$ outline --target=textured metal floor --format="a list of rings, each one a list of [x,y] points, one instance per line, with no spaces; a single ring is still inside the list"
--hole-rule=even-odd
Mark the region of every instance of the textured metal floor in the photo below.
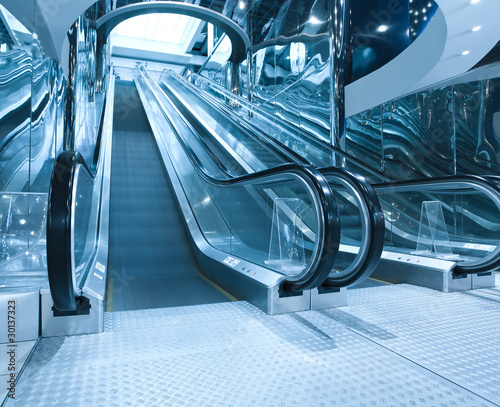
[[[324,311],[311,311],[269,317],[245,301],[184,307],[106,313],[105,333],[94,335],[42,339],[17,386],[17,400],[9,402],[8,406],[324,406],[500,406],[500,297],[495,289],[460,293],[441,293],[429,289],[407,285],[391,285],[357,289],[348,291],[348,306]]]

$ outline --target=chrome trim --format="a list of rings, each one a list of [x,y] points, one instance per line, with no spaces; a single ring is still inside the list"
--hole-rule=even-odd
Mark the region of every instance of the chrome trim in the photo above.
[[[331,138],[331,143],[342,151],[346,151],[346,129],[345,120],[346,116],[345,107],[345,87],[347,84],[347,64],[349,48],[349,37],[348,33],[349,27],[349,0],[334,0],[334,23],[333,30],[334,30],[333,41],[334,45],[333,50],[333,79],[331,95],[332,96],[331,103],[333,111],[332,123],[331,127],[333,131]]]
[[[285,164],[270,170],[266,170],[233,178],[221,179],[217,179],[208,173],[196,156],[182,140],[175,127],[171,127],[198,174],[209,184],[218,186],[223,185],[229,186],[251,184],[257,181],[261,182],[265,179],[277,177],[285,173],[299,179],[304,183],[311,195],[316,209],[318,226],[316,243],[313,251],[313,255],[307,268],[299,275],[287,279],[287,283],[293,286],[302,282],[309,281],[317,272],[318,265],[327,260],[328,262],[333,261],[338,249],[338,242],[326,242],[327,238],[325,232],[326,224],[328,224],[329,234],[328,240],[333,237],[335,241],[338,237],[339,229],[335,233],[335,237],[329,235],[333,232],[332,226],[332,222],[338,222],[338,213],[335,208],[336,215],[336,219],[331,215],[334,213],[325,213],[323,209],[324,204],[329,210],[334,211],[333,202],[326,202],[320,196],[320,189],[312,185],[317,182],[321,183],[326,180],[319,174],[317,175],[310,172],[311,168],[294,164]],[[145,71],[141,66],[140,72],[141,76],[149,90],[157,100],[157,102],[168,121],[172,123],[171,117],[157,94],[161,90],[156,82],[147,79]],[[326,184],[322,192],[328,194],[332,194]],[[334,199],[333,195],[327,199]]]
[[[106,287],[109,231],[109,216],[110,194],[112,140],[114,101],[115,75],[111,75],[108,85],[106,105],[104,107],[105,111],[105,115],[103,123],[103,131],[107,135],[103,138],[106,140],[105,147],[99,159],[98,169],[99,177],[101,178],[99,192],[101,199],[99,211],[99,226],[97,242],[97,249],[86,279],[81,291],[86,294],[94,297],[101,301],[99,304],[103,307],[102,313],[104,313],[104,303]],[[102,264],[105,267],[103,272]]]
[[[230,19],[215,11],[197,5],[178,2],[160,1],[150,2],[127,5],[110,12],[97,20],[96,25],[99,40],[106,40],[113,28],[121,22],[131,17],[143,14],[148,14],[162,12],[186,15],[204,20],[211,23],[224,31],[231,40],[232,46],[232,52],[230,60],[235,63],[239,63],[245,59],[247,55],[247,50],[251,47],[251,42],[247,34],[240,26]]]
[[[71,193],[70,221],[70,246],[72,255],[71,256],[71,271],[72,283],[74,292],[78,295],[80,291],[76,281],[76,269],[74,253],[75,251],[75,239],[74,241],[75,233],[74,227],[75,225],[75,215],[76,209],[75,205],[77,197],[76,196],[78,183],[80,172],[82,165],[77,163],[73,175],[73,187]]]
[[[388,193],[409,192],[415,191],[417,187],[420,192],[435,191],[443,192],[449,189],[451,194],[455,191],[468,188],[483,194],[490,198],[500,212],[500,189],[496,183],[487,179],[477,176],[469,175],[457,176],[445,177],[380,184],[374,184],[373,187],[377,193],[390,192]],[[457,263],[455,270],[456,273],[461,274],[478,273],[476,272],[488,271],[499,266],[500,260],[500,243],[488,255],[481,259],[464,263]],[[448,205],[443,204],[448,210],[453,210]],[[468,216],[464,210],[463,215]]]

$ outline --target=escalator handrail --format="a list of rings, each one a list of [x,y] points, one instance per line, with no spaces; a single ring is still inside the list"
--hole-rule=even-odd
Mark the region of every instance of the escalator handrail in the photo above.
[[[442,183],[463,181],[468,182],[476,182],[493,193],[492,197],[500,192],[500,189],[495,181],[500,182],[500,177],[488,176],[462,175],[406,181],[390,181],[384,175],[374,172],[382,179],[386,178],[386,181],[372,185],[377,192],[381,191],[384,188],[397,188],[401,190],[405,188],[420,188],[426,185],[437,183],[442,184]],[[457,263],[454,270],[455,274],[473,274],[490,271],[495,269],[500,268],[500,244],[497,248],[481,261],[474,264],[469,264]],[[233,94],[218,84],[202,76],[191,73],[194,78],[198,78],[211,86],[226,96],[233,98],[243,103],[250,103],[238,95]],[[252,105],[252,110],[268,118],[278,121],[286,127],[287,123],[273,116],[268,112],[258,106]],[[304,133],[305,138],[312,139],[309,134]],[[498,206],[499,202],[495,197],[493,200]],[[179,74],[168,72],[178,77]],[[342,156],[342,152],[335,150]],[[352,160],[353,157],[345,156]],[[321,142],[321,140],[315,140]]]
[[[396,193],[406,191],[411,191],[418,190],[422,192],[436,190],[442,191],[444,186],[450,189],[473,188],[485,194],[490,198],[500,211],[500,186],[494,181],[494,177],[485,177],[474,175],[452,175],[443,177],[402,181],[374,184],[372,186],[377,193],[384,192],[392,192]],[[500,268],[500,243],[497,247],[486,256],[478,261],[473,263],[457,263],[454,270],[455,274],[474,274],[491,271]],[[451,184],[461,184],[454,186]]]
[[[92,183],[96,182],[100,173],[100,164],[103,160],[103,150],[100,146],[108,140],[102,136],[105,113],[108,101],[108,94],[112,91],[114,84],[113,79],[108,82],[106,96],[104,100],[97,142],[94,152],[94,162],[90,168],[84,158],[79,152],[67,150],[60,153],[56,160],[52,174],[48,198],[46,237],[48,278],[51,295],[55,308],[59,311],[75,311],[79,304],[79,294],[75,275],[73,230],[74,224],[75,204],[74,200],[77,183],[76,176],[78,167],[84,171]]]
[[[259,138],[254,138],[255,130],[250,130],[244,121],[238,121],[235,117],[236,115],[223,104],[218,104],[216,108],[223,110],[228,120],[233,124],[237,124],[245,133],[250,135],[254,140],[262,144],[267,148],[272,150],[274,154],[286,161],[290,160],[290,155],[293,155],[295,161],[304,164],[309,164],[306,159],[302,157],[288,147],[278,144],[273,138],[269,137],[262,132],[259,132]],[[182,84],[189,87],[194,91],[193,85],[187,81],[183,80],[183,77],[171,76],[177,80],[182,80]],[[198,93],[198,97],[202,98],[208,103],[214,102],[208,99],[204,96],[211,96],[200,93]],[[158,86],[162,89],[169,89],[168,83],[164,82]],[[194,114],[190,106],[185,105],[191,117],[194,118]],[[180,101],[178,96],[175,91],[170,90],[174,95]]]
[[[353,265],[353,269],[344,276],[338,277],[332,273],[322,285],[329,287],[339,287],[352,286],[360,283],[370,276],[375,269],[383,252],[385,231],[385,221],[383,212],[379,200],[373,187],[367,182],[365,178],[340,168],[329,167],[320,169],[320,171],[326,179],[330,176],[347,181],[348,187],[352,189],[358,197],[358,201],[362,207],[361,209],[362,219],[365,225],[365,235],[362,239],[363,244],[360,248],[360,254],[359,261]]]
[[[361,213],[361,218],[365,225],[365,235],[362,240],[363,244],[360,248],[361,254],[356,262],[351,265],[353,269],[341,277],[332,273],[322,285],[330,287],[343,287],[361,283],[373,272],[379,260],[383,250],[385,231],[385,223],[382,209],[376,193],[364,177],[352,173],[344,169],[332,167],[319,168],[324,177],[333,176],[346,182],[349,189],[357,195]],[[287,161],[309,165],[308,161],[291,148],[273,139],[257,129],[258,133],[253,129],[249,129],[245,124],[238,121],[239,126],[243,126],[244,132],[254,138],[258,138],[270,150]],[[193,85],[178,75],[170,75],[175,79],[192,90],[196,89]],[[218,104],[229,117],[230,122],[235,123],[234,113],[222,104]],[[205,94],[198,93],[198,97],[205,97]],[[167,85],[165,80],[160,86]],[[172,73],[167,70],[167,74]]]
[[[212,176],[203,165],[190,146],[186,144],[174,126],[172,126],[173,133],[189,159],[195,170],[204,181],[212,185],[232,187],[261,182],[265,182],[266,178],[273,178],[280,175],[292,175],[301,179],[308,188],[313,198],[318,216],[317,247],[308,266],[300,276],[292,278],[285,275],[284,288],[291,291],[301,291],[318,287],[328,277],[336,257],[340,243],[340,221],[335,198],[329,187],[328,183],[318,170],[310,166],[295,164],[285,164],[266,170],[223,179]],[[172,123],[165,107],[157,94],[161,90],[155,81],[147,79],[143,69],[139,70],[145,81],[146,86],[150,89],[167,120]]]
[[[185,125],[191,132],[195,137],[198,143],[200,143],[203,148],[208,154],[210,157],[222,171],[225,174],[231,177],[238,176],[231,171],[230,171],[214,152],[212,150],[205,141],[194,128],[191,122],[188,119],[187,121],[185,116],[179,109],[172,100],[172,98],[165,92],[163,92],[165,97],[167,98]],[[175,93],[173,96],[176,97]]]
[[[476,182],[481,185],[492,193],[491,197],[498,207],[499,201],[495,197],[500,191],[500,189],[496,181],[500,182],[500,178],[496,178],[495,176],[483,177],[471,175],[460,175],[426,179],[407,181],[385,181],[377,184],[373,184],[373,188],[379,193],[384,188],[397,188],[400,190],[404,188],[421,188],[427,185],[437,183],[442,185],[442,183],[463,181],[468,182]],[[482,272],[487,272],[500,267],[500,245],[489,255],[478,262],[465,264],[460,262],[456,264],[454,272],[458,274],[474,274]],[[195,77],[199,78],[209,84],[228,97],[234,98],[244,103],[249,103],[244,99],[231,93],[226,89],[204,77],[195,74],[191,74]],[[271,114],[257,106],[252,106],[252,109],[269,118]],[[167,72],[177,77],[177,73]],[[273,120],[279,120],[279,118],[273,118]],[[306,137],[311,137],[307,133]],[[282,125],[286,125],[285,121]]]
[[[243,104],[253,112],[255,112],[269,120],[279,123],[281,127],[286,128],[289,133],[293,134],[297,132],[297,127],[280,118],[280,117],[270,113],[261,107],[247,100],[241,96],[233,93],[214,81],[195,73],[189,73],[194,78],[198,78],[225,95],[226,97],[234,99]],[[312,144],[319,145],[334,152],[336,154],[357,164],[376,177],[385,181],[390,182],[391,180],[385,175],[372,168],[365,168],[365,165],[358,159],[349,155],[332,145],[300,129],[301,131],[300,135],[301,139],[305,139],[307,143]],[[178,73],[174,71],[165,69],[164,72],[188,82],[185,78],[180,77]],[[278,143],[282,144],[281,142],[277,141]],[[206,91],[205,93],[209,95]]]
[[[48,200],[47,221],[47,255],[48,277],[51,294],[55,308],[60,311],[74,311],[77,307],[77,292],[76,279],[74,270],[73,224],[74,206],[74,191],[76,184],[75,178],[77,166],[81,165],[89,177],[93,179],[92,173],[86,164],[81,154],[73,151],[62,151],[56,160],[52,174]]]

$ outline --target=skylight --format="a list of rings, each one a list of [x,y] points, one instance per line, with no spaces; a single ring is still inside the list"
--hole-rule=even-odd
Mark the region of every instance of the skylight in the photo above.
[[[115,28],[111,34],[112,42],[117,44],[117,40],[122,43],[128,39],[133,39],[133,41],[129,41],[128,45],[133,48],[149,49],[153,51],[185,53],[195,34],[202,20],[183,15],[159,13],[136,16],[121,23]]]

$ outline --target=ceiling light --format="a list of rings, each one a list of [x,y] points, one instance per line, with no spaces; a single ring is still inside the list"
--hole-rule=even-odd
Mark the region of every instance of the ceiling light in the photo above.
[[[462,54],[464,56],[469,54],[471,52],[467,50],[465,51],[463,51]]]
[[[238,5],[240,9],[244,9],[246,5],[244,1],[240,1],[238,4]]]
[[[471,0],[471,4],[475,4],[479,2],[481,0]]]
[[[481,28],[481,26],[477,26],[473,28],[472,31],[475,32],[480,30]]]
[[[309,23],[314,24],[320,24],[322,23],[317,17],[313,16],[311,16],[308,21]]]
[[[379,32],[384,32],[388,30],[388,26],[386,25],[380,25],[377,30]]]

